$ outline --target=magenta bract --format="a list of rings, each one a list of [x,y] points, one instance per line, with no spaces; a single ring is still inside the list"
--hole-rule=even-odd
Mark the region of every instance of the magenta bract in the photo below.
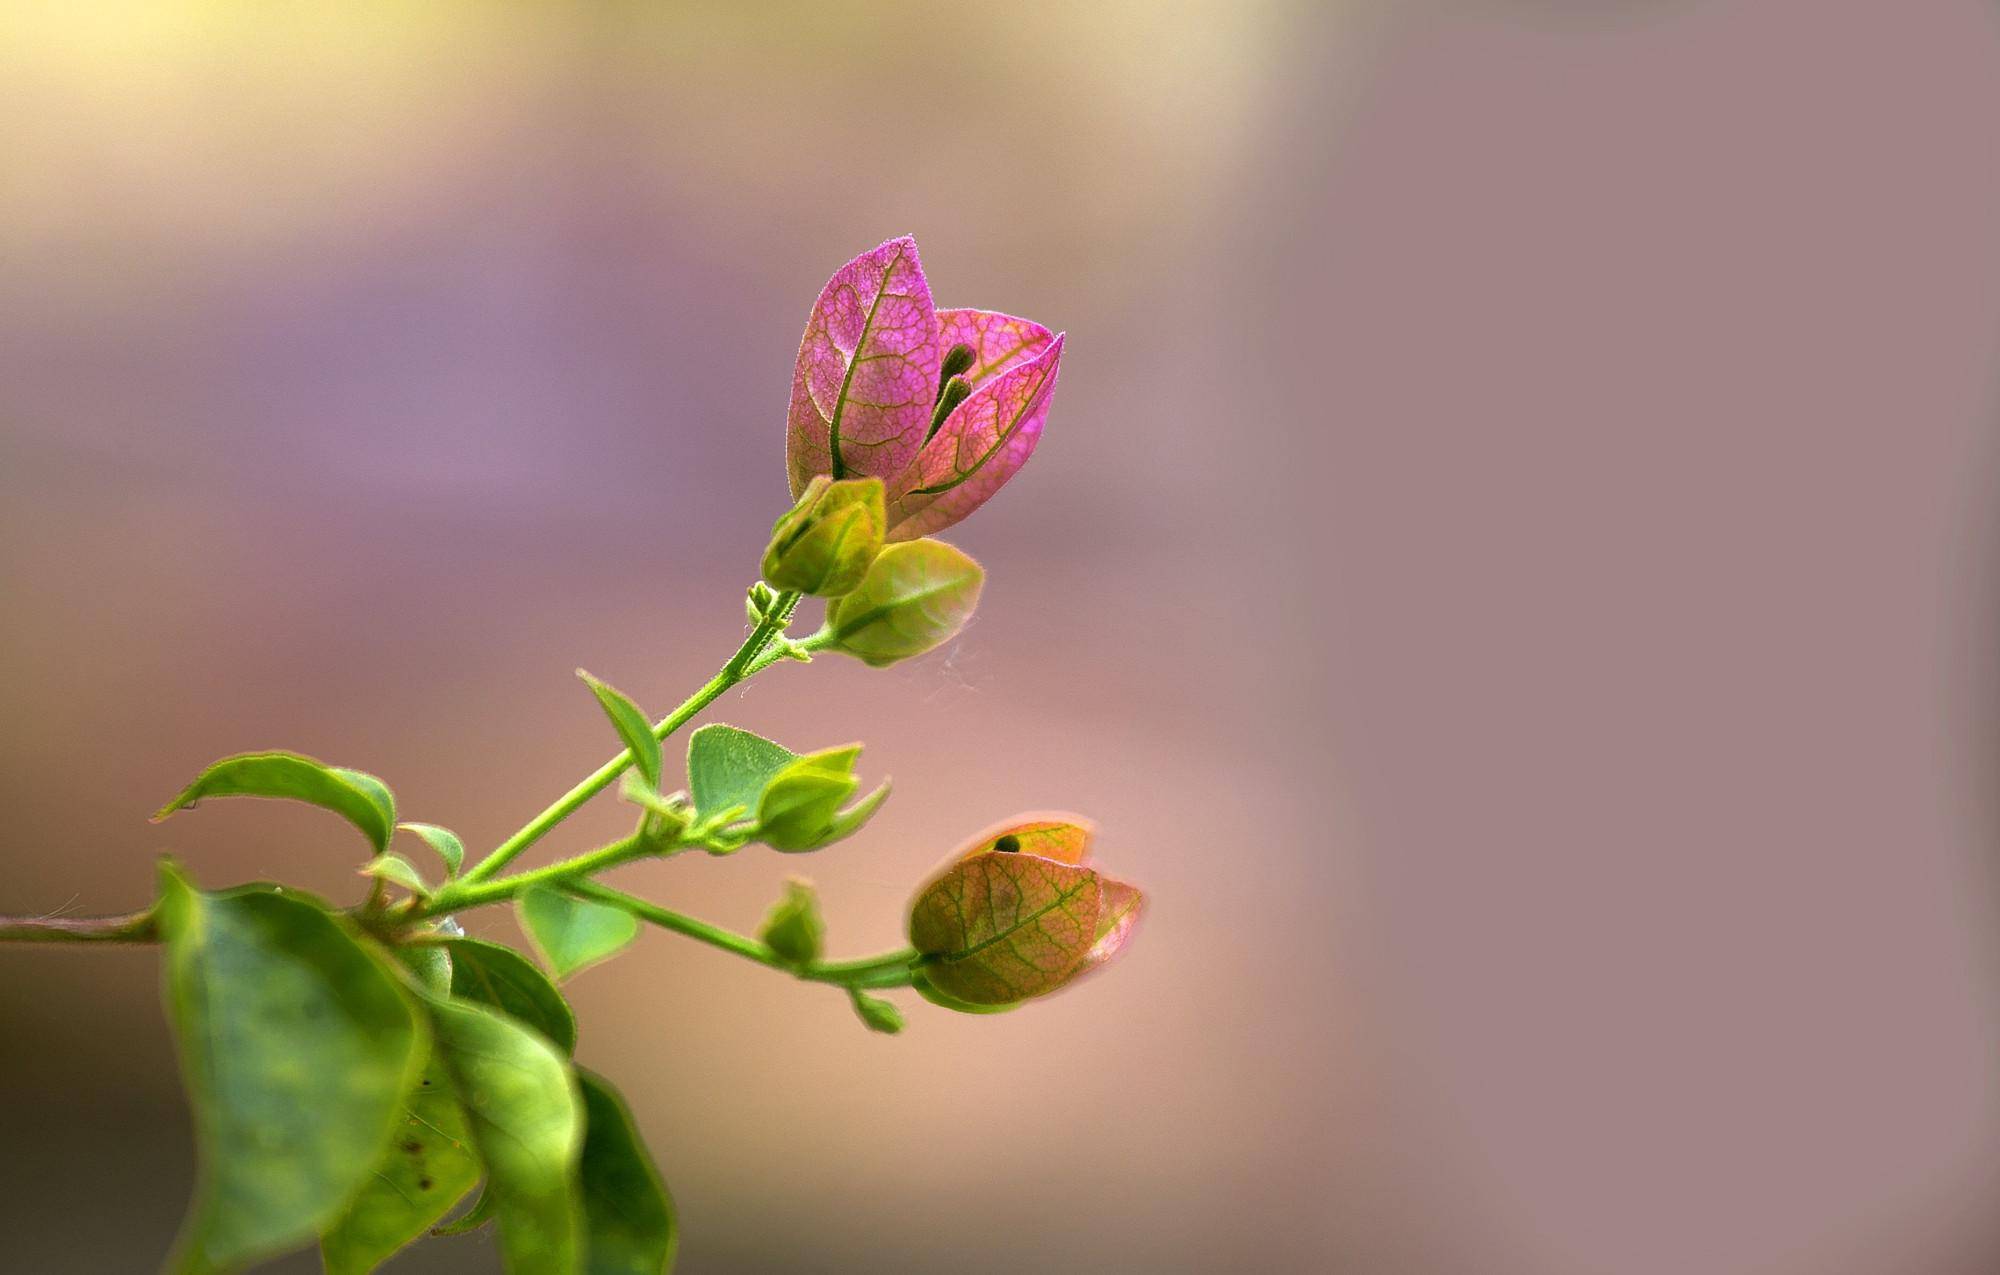
[[[1063,337],[1032,321],[987,310],[935,308],[912,237],[891,240],[844,265],[825,286],[808,319],[795,370],[788,424],[787,462],[794,497],[815,477],[882,477],[888,498],[889,541],[916,539],[955,524],[992,496],[1030,457],[1042,434],[1057,378]],[[946,355],[961,345],[971,353],[970,363],[946,379]],[[947,399],[945,380],[965,383]]]

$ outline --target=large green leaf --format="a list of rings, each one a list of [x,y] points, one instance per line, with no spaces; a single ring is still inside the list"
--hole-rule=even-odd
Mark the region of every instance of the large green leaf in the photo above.
[[[746,730],[722,724],[711,724],[693,732],[688,745],[688,774],[690,790],[698,818],[709,818],[735,806],[747,813],[754,812],[767,785],[798,756],[790,750]]]
[[[405,1098],[404,1116],[368,1179],[321,1243],[326,1275],[365,1275],[438,1222],[479,1181],[482,1166],[473,1148],[466,1116],[442,1060],[433,1057]]]
[[[356,941],[337,919],[310,900],[266,888],[211,895],[198,892],[172,865],[162,865],[160,924],[166,948],[165,995],[179,1044],[201,1160],[195,1203],[178,1245],[177,1271],[223,1271],[309,1242],[331,1223],[365,1181],[401,1116],[404,1096],[418,1078],[426,1048],[424,1030],[398,975]]]
[[[645,715],[630,699],[614,688],[579,668],[576,673],[592,690],[620,738],[626,745],[640,774],[651,788],[657,790],[661,781],[663,766],[662,746]]]
[[[446,945],[452,953],[452,996],[497,1008],[548,1038],[566,1055],[575,1051],[576,1027],[573,1013],[559,991],[531,961],[512,948],[475,939],[456,939]]]
[[[661,1275],[671,1269],[679,1236],[674,1204],[619,1094],[605,1079],[583,1069],[576,1073],[586,1113],[586,1132],[578,1174],[586,1236],[584,1271],[591,1275]]]
[[[578,1201],[573,1179],[582,1143],[583,1112],[568,1061],[544,1036],[485,1006],[455,998],[430,1002],[438,1051],[467,1115],[467,1126],[487,1173],[487,1192],[498,1220],[504,1265],[518,1275],[566,1275],[577,1270],[581,1245]]]
[[[523,929],[559,980],[564,979],[619,952],[638,936],[639,920],[621,909],[573,897],[549,886],[535,886],[524,892],[517,901],[517,914]]]
[[[394,797],[381,780],[364,772],[328,766],[311,758],[289,752],[276,751],[237,755],[214,763],[152,817],[155,822],[209,797],[244,796],[299,800],[331,810],[345,817],[366,835],[378,853],[385,850],[396,823]]]

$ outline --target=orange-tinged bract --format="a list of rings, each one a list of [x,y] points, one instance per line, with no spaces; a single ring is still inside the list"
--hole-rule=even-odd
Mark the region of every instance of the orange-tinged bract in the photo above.
[[[1093,825],[1073,815],[1025,816],[982,832],[953,855],[948,867],[919,891],[910,916],[910,941],[922,958],[919,975],[942,1003],[961,1002],[968,1007],[1004,1006],[1051,993],[1112,958],[1129,939],[1144,903],[1137,888],[1105,876],[1086,864]]]

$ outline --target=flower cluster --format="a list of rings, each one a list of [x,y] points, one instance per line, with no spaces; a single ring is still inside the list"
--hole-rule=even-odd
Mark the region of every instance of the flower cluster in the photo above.
[[[936,308],[912,238],[889,241],[847,263],[826,283],[810,313],[794,370],[787,431],[787,466],[795,506],[777,522],[763,561],[763,578],[774,589],[837,599],[828,616],[836,648],[881,665],[931,650],[959,632],[974,608],[983,577],[976,563],[954,547],[925,538],[959,522],[986,501],[1025,464],[1037,445],[1050,410],[1064,338],[1029,320],[986,310]]]

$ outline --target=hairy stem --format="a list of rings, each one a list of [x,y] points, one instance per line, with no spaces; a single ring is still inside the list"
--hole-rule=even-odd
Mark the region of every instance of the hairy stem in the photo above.
[[[783,633],[801,596],[796,593],[779,594],[766,615],[716,675],[652,728],[655,736],[664,740],[729,689],[784,657],[773,653],[773,640]],[[609,760],[522,827],[465,874],[461,881],[472,885],[491,876],[547,834],[630,767],[633,761],[628,750]]]
[[[0,942],[67,944],[93,943],[144,944],[157,942],[159,938],[153,910],[110,917],[38,918],[0,917]]]
[[[592,881],[578,881],[567,886],[574,894],[621,908],[639,919],[804,979],[848,987],[891,987],[908,985],[908,967],[917,954],[908,949],[853,961],[817,963],[804,970],[795,969],[759,940],[665,908],[638,897]]]
[[[585,854],[540,868],[496,879],[477,882],[463,881],[450,883],[440,888],[418,915],[427,917],[463,910],[513,898],[531,886],[568,882],[575,878],[582,878],[646,855],[670,853],[679,846],[657,847],[648,845],[635,834]]]

